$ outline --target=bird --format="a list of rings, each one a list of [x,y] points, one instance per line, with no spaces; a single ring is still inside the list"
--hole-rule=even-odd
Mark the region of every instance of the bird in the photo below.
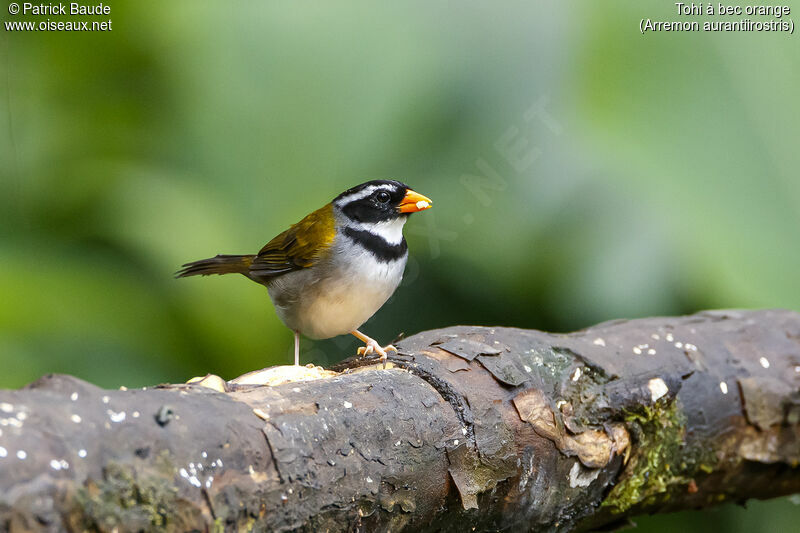
[[[393,345],[382,346],[358,329],[380,309],[400,284],[408,257],[408,247],[402,230],[411,214],[431,208],[433,201],[399,181],[382,179],[368,181],[344,191],[327,204],[309,214],[269,241],[256,255],[217,255],[211,258],[185,263],[175,274],[176,278],[217,274],[240,274],[266,287],[278,316],[285,325],[294,332],[294,364],[300,365],[300,334],[312,339],[324,339],[350,333],[366,344],[357,351],[364,356],[376,353],[385,367],[389,351],[397,351]]]

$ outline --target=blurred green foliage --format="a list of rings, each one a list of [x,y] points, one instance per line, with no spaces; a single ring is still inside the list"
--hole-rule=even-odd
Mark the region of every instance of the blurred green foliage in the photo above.
[[[674,4],[525,2],[504,4],[431,2],[397,5],[369,3],[210,3],[185,1],[112,3],[112,33],[3,33],[0,55],[0,387],[17,387],[47,372],[67,372],[105,386],[140,386],[213,372],[229,378],[254,368],[290,361],[292,337],[275,316],[264,288],[239,277],[171,279],[179,264],[219,253],[250,253],[295,221],[351,185],[382,176],[401,179],[435,200],[435,209],[412,218],[406,230],[413,255],[402,288],[364,329],[385,342],[399,334],[466,322],[567,331],[611,318],[687,313],[711,307],[800,307],[799,215],[800,51],[795,37],[783,34],[638,33],[640,17],[674,20]],[[732,510],[642,520],[652,530],[700,530],[723,522],[727,531],[777,531],[800,516],[800,508],[783,501],[754,505],[755,511]],[[354,352],[355,338],[303,343],[303,360],[329,364]]]

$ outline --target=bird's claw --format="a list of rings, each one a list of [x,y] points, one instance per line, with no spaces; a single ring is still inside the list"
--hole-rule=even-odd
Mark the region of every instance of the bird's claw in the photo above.
[[[370,339],[365,346],[358,348],[357,353],[362,356],[367,356],[376,353],[380,355],[380,360],[385,369],[388,358],[387,351],[391,351],[396,354],[398,351],[396,347],[392,345],[388,345],[382,348],[375,340]]]

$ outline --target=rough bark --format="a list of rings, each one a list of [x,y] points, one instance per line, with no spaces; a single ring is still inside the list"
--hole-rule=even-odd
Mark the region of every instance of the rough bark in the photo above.
[[[335,531],[575,531],[611,525],[640,513],[707,507],[721,502],[771,497],[800,491],[800,314],[780,310],[708,312],[686,317],[611,322],[566,335],[516,329],[461,326],[421,333],[400,342],[387,370],[354,358],[330,372],[282,367],[226,383],[212,375],[198,383],[133,390],[103,390],[70,376],[47,376],[21,390],[0,392],[0,529],[12,531],[268,530]],[[257,385],[268,378],[284,384]]]

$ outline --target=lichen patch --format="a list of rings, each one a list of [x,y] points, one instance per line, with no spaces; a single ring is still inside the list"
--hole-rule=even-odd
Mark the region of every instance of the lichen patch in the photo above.
[[[667,394],[669,390],[666,384],[662,378],[658,377],[648,380],[648,389],[650,392],[652,401],[655,402]]]

